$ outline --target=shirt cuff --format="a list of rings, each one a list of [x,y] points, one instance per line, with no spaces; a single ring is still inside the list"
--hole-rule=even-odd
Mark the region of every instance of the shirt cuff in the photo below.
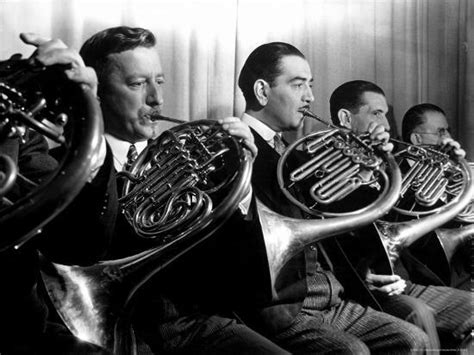
[[[100,169],[104,163],[107,149],[106,148],[106,143],[105,138],[102,134],[99,152],[97,156],[93,160],[92,164],[91,173],[87,181],[88,182],[90,183],[96,176]]]
[[[247,194],[245,196],[240,202],[239,204],[239,208],[242,214],[245,216],[247,215],[250,207],[252,196],[253,191],[251,185],[250,187]]]

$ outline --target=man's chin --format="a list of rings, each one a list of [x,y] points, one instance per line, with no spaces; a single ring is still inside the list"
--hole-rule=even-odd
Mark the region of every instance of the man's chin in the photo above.
[[[297,118],[295,121],[294,129],[296,130],[301,128],[302,126],[303,128],[304,120],[304,116],[300,116],[302,117]]]
[[[160,136],[164,129],[160,129],[160,127],[158,124],[154,124],[150,126],[149,126],[146,131],[145,134],[148,140],[151,139],[155,139]]]
[[[152,139],[154,139],[158,136],[159,136],[158,130],[151,127],[143,128],[142,126],[140,130],[135,130],[134,135],[134,139],[136,142],[145,141]]]

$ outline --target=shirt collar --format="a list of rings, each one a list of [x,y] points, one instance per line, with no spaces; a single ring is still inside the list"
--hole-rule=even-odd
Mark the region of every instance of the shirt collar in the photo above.
[[[127,160],[127,155],[129,148],[132,143],[118,139],[118,138],[113,136],[108,133],[104,133],[105,137],[112,151],[114,159],[114,166],[117,171],[121,171],[123,166]],[[147,140],[133,143],[137,150],[139,155],[147,145]]]
[[[246,113],[243,113],[242,117],[242,121],[245,123],[257,132],[270,146],[274,147],[274,136],[277,134],[281,136],[281,133],[277,132],[276,132],[268,126],[259,120],[252,116]]]

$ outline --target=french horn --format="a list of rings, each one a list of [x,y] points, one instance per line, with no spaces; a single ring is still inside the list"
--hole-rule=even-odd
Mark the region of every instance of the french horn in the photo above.
[[[395,154],[400,165],[406,165],[406,170],[404,174],[400,198],[394,206],[394,210],[401,215],[407,216],[412,219],[396,222],[380,220],[375,221],[374,225],[384,247],[379,249],[386,252],[385,262],[379,263],[375,269],[376,273],[387,274],[392,274],[394,265],[400,257],[400,252],[411,245],[425,235],[452,220],[462,212],[471,201],[474,191],[474,185],[472,179],[472,172],[468,163],[463,158],[454,158],[449,154],[431,147],[415,146],[397,141],[406,147]]]
[[[264,236],[273,290],[279,274],[285,264],[293,257],[307,246],[316,242],[360,228],[385,215],[397,201],[401,186],[401,177],[399,168],[393,156],[388,153],[384,153],[376,148],[379,142],[372,142],[367,134],[359,135],[343,128],[333,126],[330,130],[310,134],[296,141],[287,148],[278,162],[277,177],[281,190],[291,202],[309,215],[313,215],[313,219],[299,219],[287,217],[273,211],[257,200],[258,213]],[[345,198],[350,198],[352,193],[361,187],[372,185],[380,186],[380,191],[374,200],[356,210],[343,212],[328,209],[332,204]],[[295,151],[304,151],[307,161],[300,166],[288,168],[287,162]],[[309,110],[304,110],[303,115],[327,123]],[[293,193],[295,185],[305,193],[301,196]]]
[[[87,267],[51,264],[43,269],[43,277],[48,293],[62,319],[74,335],[111,351],[115,354],[135,354],[136,342],[130,320],[135,294],[149,279],[206,239],[216,231],[238,207],[238,204],[249,191],[252,161],[251,153],[234,137],[228,134],[215,120],[201,120],[183,123],[166,131],[148,145],[133,164],[129,172],[121,174],[127,179],[123,187],[123,195],[120,201],[121,211],[134,229],[138,238],[146,238],[154,241],[155,246],[138,254],[118,260],[106,260]],[[178,120],[156,115],[155,120],[177,121]]]
[[[0,241],[0,252],[13,248],[18,248],[40,232],[42,227],[52,219],[73,200],[89,177],[93,162],[98,154],[101,130],[101,112],[94,94],[89,89],[69,81],[64,74],[64,68],[57,66],[45,67],[31,60],[21,59],[21,55],[13,55],[10,59],[0,62],[0,145],[7,144],[9,140],[18,139],[23,142],[28,130],[34,130],[64,147],[66,152],[59,163],[57,169],[44,181],[40,183],[30,180],[21,173],[11,157],[5,154],[0,155],[0,224],[3,231]],[[13,194],[11,189],[19,184],[27,189],[20,194]]]
[[[459,222],[465,224],[470,224],[474,223],[474,194],[471,198],[471,202],[465,207],[465,209],[458,214],[455,219]],[[471,173],[474,177],[474,164],[473,162],[469,162],[468,164],[471,170]]]

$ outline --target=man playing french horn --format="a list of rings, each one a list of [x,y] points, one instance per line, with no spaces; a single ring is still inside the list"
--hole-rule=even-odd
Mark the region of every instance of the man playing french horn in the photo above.
[[[332,272],[332,264],[321,244],[313,243],[288,261],[275,275],[272,299],[263,303],[256,309],[242,309],[241,314],[249,324],[284,348],[296,354],[329,353],[336,351],[347,353],[367,354],[371,352],[388,353],[423,353],[428,346],[427,335],[419,328],[397,318],[351,301],[345,297],[343,288]],[[256,197],[272,210],[288,217],[303,218],[302,212],[288,201],[281,191],[276,178],[277,166],[281,153],[281,132],[297,129],[303,123],[304,113],[314,99],[312,92],[313,79],[308,62],[299,50],[287,43],[275,42],[262,45],[253,51],[247,59],[239,77],[239,84],[246,101],[246,109],[242,118],[252,129],[259,152],[254,164],[252,184]],[[371,139],[383,142],[380,148],[390,151],[393,146],[387,142],[389,135],[381,125],[371,124],[369,129]],[[270,235],[267,244],[277,237]],[[267,249],[269,255],[273,250]]]
[[[250,255],[240,264],[234,262],[234,255],[239,246],[233,245],[249,239],[241,212],[237,212],[224,228],[224,232],[208,240],[176,262],[145,286],[140,295],[134,315],[134,326],[138,336],[157,352],[199,354],[286,353],[283,349],[234,319],[229,311],[229,305],[244,294],[247,286],[260,283],[260,274],[253,269]],[[154,35],[146,29],[121,26],[100,31],[85,42],[80,52],[85,62],[97,71],[99,83],[98,93],[104,117],[106,137],[112,151],[116,171],[129,167],[130,159],[137,155],[128,153],[132,144],[139,154],[147,145],[148,141],[158,136],[163,99],[163,87],[165,79]],[[122,214],[118,219],[109,258],[114,259],[128,256],[152,247],[156,241],[138,237]],[[234,116],[219,121],[224,130],[243,140],[247,148],[255,155],[257,151],[248,127]],[[241,211],[245,211],[249,204],[249,191],[241,204]]]
[[[468,291],[472,290],[472,284],[470,268],[471,256],[470,239],[473,233],[473,216],[472,211],[473,201],[454,219],[420,240],[414,247],[417,256],[433,270],[447,285]],[[404,115],[402,122],[402,137],[403,141],[414,146],[428,147],[443,150],[444,142],[452,138],[446,114],[443,109],[436,105],[429,103],[423,103],[411,107]],[[447,202],[446,191],[435,206],[441,205]],[[457,144],[447,147],[460,148]],[[470,166],[473,171],[474,164],[470,162]],[[443,261],[440,264],[440,256]]]
[[[471,293],[464,291],[439,285],[439,279],[410,253],[408,249],[400,251],[400,258],[396,261],[393,275],[379,275],[372,271],[373,265],[367,265],[364,260],[370,259],[374,255],[367,255],[374,230],[365,229],[359,232],[359,238],[346,249],[354,256],[359,258],[358,266],[367,283],[381,305],[384,311],[419,325],[430,335],[432,350],[457,348],[462,342],[467,340],[474,325],[474,319],[471,308]],[[334,90],[330,99],[331,116],[334,124],[351,129],[358,134],[364,132],[370,124],[376,123],[385,126],[389,131],[390,127],[387,118],[388,107],[383,90],[373,83],[361,80],[357,80],[344,83]],[[450,147],[453,155],[462,158],[466,155],[458,143],[451,139],[448,134],[438,141],[442,146]],[[441,340],[441,346],[438,337],[438,333]],[[350,239],[343,239],[350,242]]]
[[[48,314],[46,296],[42,291],[41,284],[39,251],[50,260],[67,263],[90,264],[103,257],[110,240],[109,226],[113,224],[115,219],[115,212],[110,210],[110,181],[114,178],[112,160],[105,157],[105,143],[103,139],[102,122],[98,122],[96,135],[101,138],[96,143],[101,144],[101,153],[90,164],[91,171],[84,169],[87,181],[80,192],[63,211],[53,216],[51,221],[29,239],[16,242],[13,246],[0,252],[0,279],[2,283],[2,289],[0,293],[0,354],[103,354],[108,353],[99,347],[72,336],[58,320]],[[42,202],[35,197],[34,192],[38,191],[38,185],[44,186],[61,166],[61,162],[52,157],[48,152],[48,146],[44,137],[41,133],[27,126],[22,136],[13,135],[0,138],[0,153],[8,155],[13,159],[22,178],[17,177],[17,182],[0,201],[0,208],[4,217],[7,209],[16,206],[16,202],[28,195],[37,204]],[[61,74],[65,74],[69,80],[80,85],[89,92],[94,101],[97,88],[97,78],[92,68],[86,67],[77,52],[69,49],[59,40],[49,40],[31,33],[23,33],[20,38],[26,43],[37,47],[20,74],[7,72],[1,79],[2,85],[10,83],[4,77],[19,77],[20,81],[28,77],[29,70],[34,71],[40,69],[47,71],[54,66],[63,65],[58,68]],[[3,243],[13,231],[2,225],[1,231]],[[39,211],[34,211],[21,222],[27,226]],[[2,105],[6,102],[9,91],[4,90],[2,94]],[[84,137],[80,137],[84,144],[92,144]],[[8,118],[8,111],[4,110],[2,118]],[[51,71],[48,80],[52,80],[55,72]],[[70,120],[81,119],[73,114]],[[33,82],[25,81],[29,85],[35,86]],[[46,97],[50,93],[40,92]],[[84,121],[93,119],[87,116]],[[33,183],[25,184],[28,179]],[[67,169],[62,165],[63,173]],[[57,183],[54,188],[61,188]],[[9,113],[14,111],[11,107]]]

